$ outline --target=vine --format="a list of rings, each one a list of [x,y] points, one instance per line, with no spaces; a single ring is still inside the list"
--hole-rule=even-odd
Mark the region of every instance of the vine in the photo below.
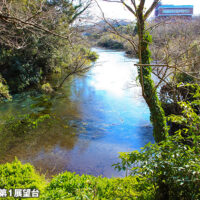
[[[155,86],[153,81],[151,77],[152,67],[150,66],[147,66],[143,67],[138,67],[138,72],[141,85],[142,83],[143,91],[143,95],[147,104],[148,104],[150,111],[151,115],[150,118],[154,128],[153,131],[154,137],[156,142],[159,142],[165,139],[168,131],[167,126],[167,124],[165,114],[160,102],[156,91],[155,90]],[[142,64],[150,64],[151,60],[151,53],[149,49],[149,44],[151,43],[152,39],[151,35],[148,32],[144,31],[143,34],[143,38],[141,42],[141,54]]]

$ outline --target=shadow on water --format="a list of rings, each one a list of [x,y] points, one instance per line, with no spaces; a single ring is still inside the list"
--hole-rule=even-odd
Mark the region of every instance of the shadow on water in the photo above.
[[[30,162],[40,171],[50,176],[67,170],[81,174],[85,173],[95,175],[100,175],[109,177],[116,176],[124,176],[124,173],[115,171],[111,165],[118,162],[118,152],[130,151],[138,149],[146,144],[150,141],[153,142],[152,129],[149,119],[149,112],[147,107],[141,96],[141,92],[140,87],[136,86],[135,80],[138,73],[132,64],[137,61],[124,56],[123,52],[94,49],[99,55],[99,60],[85,77],[75,77],[74,81],[66,83],[64,88],[60,92],[61,94],[52,99],[42,96],[33,97],[29,96],[22,98],[18,97],[12,102],[0,105],[2,116],[8,115],[15,115],[29,113],[41,113],[50,114],[52,118],[44,120],[36,129],[31,129],[23,133],[19,131],[11,133],[1,133],[0,138],[1,147],[0,148],[0,163],[11,162],[15,156],[23,162]],[[3,116],[0,121],[3,123]]]

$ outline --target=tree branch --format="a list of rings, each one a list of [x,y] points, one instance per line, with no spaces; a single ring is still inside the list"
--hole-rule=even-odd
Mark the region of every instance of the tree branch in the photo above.
[[[146,20],[154,9],[160,0],[155,0],[150,7],[146,12],[144,15],[144,20]]]

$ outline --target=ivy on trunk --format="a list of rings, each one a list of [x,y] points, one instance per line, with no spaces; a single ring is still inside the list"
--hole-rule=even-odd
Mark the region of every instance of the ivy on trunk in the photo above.
[[[140,66],[142,67],[138,67],[138,69],[139,79],[142,86],[142,94],[150,110],[151,116],[151,121],[153,125],[153,132],[156,143],[157,142],[164,140],[167,134],[167,126],[165,114],[158,97],[157,93],[155,89],[155,85],[151,77],[152,67],[150,66]],[[149,45],[151,42],[151,36],[145,29],[144,19],[142,15],[138,17],[137,28],[138,26],[139,46],[138,44],[139,63],[142,64],[150,64],[151,60],[151,53],[149,49]]]

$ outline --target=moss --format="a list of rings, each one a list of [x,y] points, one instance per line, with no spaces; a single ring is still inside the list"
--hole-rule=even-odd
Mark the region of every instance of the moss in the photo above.
[[[165,139],[166,136],[168,131],[167,126],[166,119],[164,111],[162,107],[156,91],[155,90],[155,86],[153,81],[151,77],[152,67],[150,66],[144,66],[146,67],[142,67],[142,70],[143,82],[145,99],[149,107],[151,115],[151,121],[153,125],[154,129],[153,130],[154,137],[156,142],[159,142]],[[150,34],[147,32],[145,32],[143,37],[143,41],[141,46],[142,52],[142,63],[145,64],[150,64],[151,60],[151,53],[149,49],[149,43],[150,45],[152,39]],[[141,71],[139,67],[138,69],[139,77],[140,78]],[[142,80],[139,81],[142,83]]]

